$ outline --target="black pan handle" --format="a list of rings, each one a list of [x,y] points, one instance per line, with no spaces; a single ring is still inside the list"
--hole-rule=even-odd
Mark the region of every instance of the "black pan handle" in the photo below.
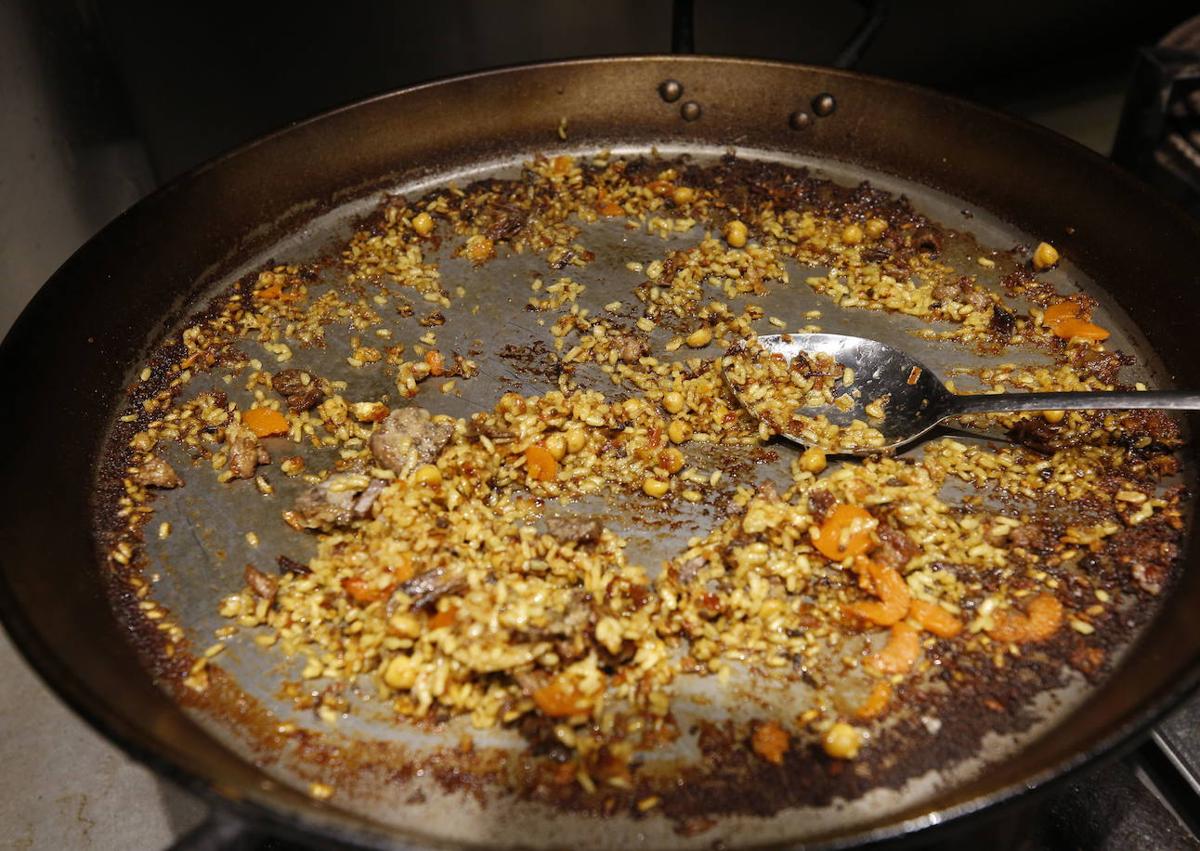
[[[176,840],[167,851],[249,851],[257,843],[258,839],[241,819],[220,809],[212,809],[201,823]]]

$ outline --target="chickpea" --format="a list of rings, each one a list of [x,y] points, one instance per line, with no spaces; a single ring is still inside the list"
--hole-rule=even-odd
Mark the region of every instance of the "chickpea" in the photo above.
[[[669,180],[665,179],[658,179],[647,184],[647,188],[655,195],[662,197],[672,193],[673,187]]]
[[[567,454],[567,442],[565,436],[560,433],[555,433],[546,438],[545,447],[556,461],[561,460]]]
[[[686,205],[694,200],[695,196],[695,191],[690,187],[677,187],[672,194],[672,199],[675,205],[680,206]]]
[[[397,612],[388,621],[390,632],[403,638],[415,639],[419,637],[422,631],[420,623],[416,616],[408,612]]]
[[[417,671],[415,666],[411,665],[408,657],[399,654],[389,662],[384,672],[384,680],[389,687],[402,690],[411,688],[416,683]]]
[[[748,229],[746,225],[739,220],[734,220],[727,223],[724,228],[724,235],[727,242],[731,247],[740,248],[746,245],[748,238]]]
[[[502,410],[509,413],[522,414],[526,411],[526,404],[523,398],[519,394],[510,391],[503,394],[499,400],[499,405]]]
[[[695,348],[702,348],[708,345],[712,341],[713,337],[712,329],[707,326],[702,326],[690,334],[685,340],[686,344],[690,347]]]
[[[847,245],[856,245],[862,243],[864,236],[864,232],[862,227],[857,224],[853,223],[846,226],[843,230],[841,236],[842,242]]]
[[[802,470],[815,474],[822,472],[827,465],[826,453],[818,447],[809,447],[800,455],[799,464]]]
[[[680,444],[690,440],[693,434],[693,427],[683,420],[676,419],[669,424],[667,432],[669,438],[673,443]]]
[[[669,491],[670,487],[669,483],[660,479],[648,477],[643,480],[642,487],[643,492],[652,497],[659,498],[663,496]]]
[[[431,215],[427,212],[423,211],[415,216],[412,220],[412,227],[420,236],[425,237],[430,235],[434,229],[435,224]]]
[[[684,457],[681,451],[673,447],[669,447],[660,455],[660,465],[671,474],[677,473],[684,465]]]
[[[664,395],[662,402],[663,406],[668,413],[675,414],[683,410],[685,404],[685,400],[681,392],[671,391]]]
[[[575,427],[569,429],[565,436],[567,451],[573,454],[582,450],[586,444],[586,434],[582,428]]]
[[[866,222],[865,229],[866,236],[872,240],[879,239],[887,230],[888,224],[885,219],[873,218]]]
[[[1032,261],[1035,270],[1040,271],[1044,271],[1052,268],[1057,265],[1060,259],[1060,254],[1053,246],[1045,242],[1041,242],[1034,251]]]
[[[1048,410],[1042,412],[1042,416],[1047,423],[1056,424],[1062,422],[1065,416],[1065,411],[1061,410]]]
[[[839,759],[852,759],[858,755],[862,741],[862,736],[858,729],[844,722],[836,722],[825,734],[822,741],[824,750],[829,756]]]
[[[433,464],[426,464],[419,467],[414,471],[413,478],[415,483],[419,485],[437,486],[441,484],[442,480],[442,475],[439,469]]]
[[[469,238],[466,245],[464,253],[467,258],[473,262],[477,263],[481,263],[493,256],[494,252],[494,243],[490,238],[483,236],[477,235]]]

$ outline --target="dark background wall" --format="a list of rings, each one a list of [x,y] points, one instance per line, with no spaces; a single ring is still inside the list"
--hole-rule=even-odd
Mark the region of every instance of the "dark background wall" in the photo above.
[[[431,2],[256,3],[161,3],[94,0],[95,15],[158,174],[165,176],[274,127],[354,99],[423,80],[504,64],[574,56],[668,52],[671,45],[671,0],[438,0]],[[912,81],[1000,105],[1088,85],[1102,85],[1127,71],[1138,43],[1151,42],[1196,9],[1195,3],[1110,0],[1012,0],[981,2],[958,0],[899,0],[890,4],[890,17],[859,67],[866,72]],[[863,15],[861,6],[848,0],[816,2],[696,0],[694,10],[696,50],[700,52],[827,64]]]

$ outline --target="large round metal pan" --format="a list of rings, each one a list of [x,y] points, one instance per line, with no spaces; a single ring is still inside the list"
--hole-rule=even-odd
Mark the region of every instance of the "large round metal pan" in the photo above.
[[[134,755],[249,821],[381,847],[436,843],[438,835],[458,835],[461,842],[532,842],[531,823],[493,815],[494,833],[442,831],[437,824],[371,819],[348,808],[321,803],[259,766],[230,738],[187,712],[156,686],[106,597],[92,524],[92,489],[101,445],[127,386],[153,343],[225,280],[314,232],[306,229],[384,188],[410,188],[554,150],[724,151],[822,166],[842,180],[869,175],[939,209],[969,208],[996,234],[1054,234],[1077,279],[1093,289],[1159,386],[1200,387],[1200,357],[1194,325],[1200,309],[1195,256],[1200,231],[1190,219],[1097,156],[1058,136],[1007,117],[912,87],[847,73],[784,64],[723,59],[654,57],[567,62],[474,75],[390,94],[301,123],[200,169],[154,194],[114,222],[61,267],[20,318],[0,348],[0,370],[10,407],[0,427],[3,442],[0,511],[0,611],[13,639],[54,690],[91,723]],[[1200,667],[1200,575],[1192,554],[1153,621],[1116,671],[1047,732],[977,776],[880,813],[864,810],[820,829],[796,820],[722,839],[795,842],[825,847],[898,837],[961,818],[1030,790],[1136,737],[1195,685]],[[605,825],[591,822],[592,840],[604,843]]]

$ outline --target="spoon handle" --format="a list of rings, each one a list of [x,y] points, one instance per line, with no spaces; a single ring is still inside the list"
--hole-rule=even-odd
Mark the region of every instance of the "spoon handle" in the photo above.
[[[1200,393],[1181,391],[1129,392],[1117,391],[1091,392],[1053,392],[956,395],[949,402],[950,415],[1006,413],[1021,411],[1126,409],[1200,410]]]

